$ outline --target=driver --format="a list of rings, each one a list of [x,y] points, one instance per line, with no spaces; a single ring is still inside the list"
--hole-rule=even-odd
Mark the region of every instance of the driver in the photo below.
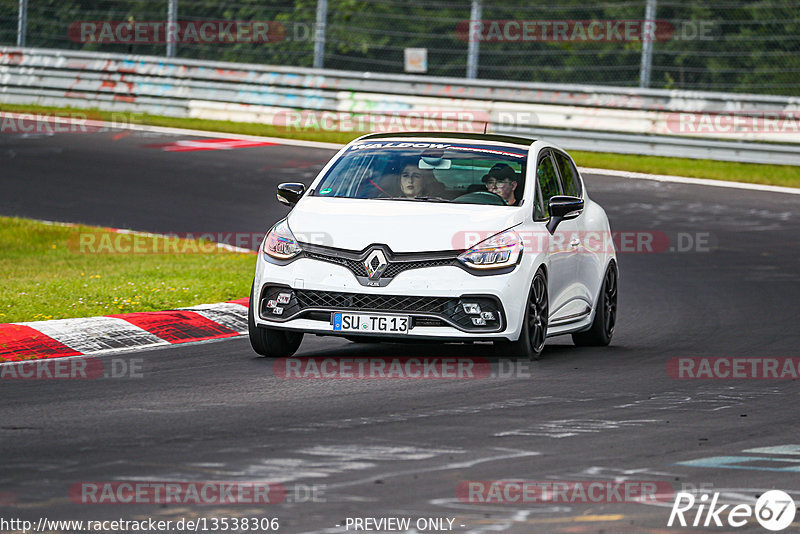
[[[416,162],[410,162],[403,166],[399,178],[399,188],[402,195],[409,198],[422,197],[439,196],[444,188],[443,184],[437,181],[432,171],[428,169],[420,169]]]
[[[515,191],[518,185],[517,173],[508,164],[502,163],[496,163],[482,179],[489,192],[496,194],[502,198],[508,205],[519,206],[519,202],[515,196]]]

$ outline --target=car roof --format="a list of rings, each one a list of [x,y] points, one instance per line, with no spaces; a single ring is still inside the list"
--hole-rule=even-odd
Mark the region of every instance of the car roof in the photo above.
[[[358,141],[395,138],[415,138],[422,139],[439,138],[469,140],[475,140],[487,142],[499,142],[518,145],[528,147],[538,139],[529,137],[489,133],[478,133],[421,131],[419,132],[406,132],[378,133],[368,134],[359,138]]]

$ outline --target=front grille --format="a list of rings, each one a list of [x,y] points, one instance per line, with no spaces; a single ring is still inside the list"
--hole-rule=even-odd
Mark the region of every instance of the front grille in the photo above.
[[[286,286],[265,286],[262,290],[258,308],[262,319],[278,322],[283,322],[296,318],[303,318],[327,322],[331,321],[331,312],[376,312],[406,314],[412,318],[412,328],[416,326],[428,326],[435,327],[451,325],[464,331],[483,332],[500,331],[505,323],[503,309],[498,299],[487,296],[436,297],[420,296],[368,294],[311,290],[307,289],[293,289]],[[478,304],[483,311],[492,311],[496,318],[485,325],[473,325],[473,319],[476,315],[468,315],[463,307],[465,302]],[[277,302],[282,298],[283,303]]]
[[[447,323],[441,319],[428,317],[414,317],[412,323],[413,327],[437,327],[446,326]]]
[[[392,295],[374,295],[305,290],[295,290],[295,294],[299,308],[329,308],[339,310],[372,311],[436,314],[440,315],[451,315],[456,312],[459,299],[443,297],[427,297]]]
[[[364,277],[368,276],[366,269],[361,261],[342,257],[324,254],[305,252],[306,256],[312,259],[333,263],[344,266],[353,272],[354,275]]]
[[[434,267],[450,265],[454,265],[454,260],[450,259],[441,259],[437,260],[431,260],[415,261],[390,263],[384,272],[383,276],[389,278],[395,277],[400,273],[407,270],[430,267]]]
[[[393,278],[406,270],[443,266],[458,265],[455,253],[451,254],[444,253],[449,257],[412,260],[398,260],[397,256],[387,254],[388,265],[381,278]],[[350,252],[335,254],[324,252],[322,247],[314,247],[313,251],[306,251],[305,256],[311,259],[332,263],[346,267],[357,277],[368,278],[368,274],[363,262],[366,257],[367,253],[363,253],[357,258],[344,255],[354,255],[359,253]],[[373,268],[377,268],[377,260],[374,260]]]

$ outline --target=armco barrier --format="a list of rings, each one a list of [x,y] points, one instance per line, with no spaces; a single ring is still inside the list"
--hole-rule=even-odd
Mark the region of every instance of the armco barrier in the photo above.
[[[675,131],[681,113],[690,114],[724,113],[731,121],[747,114],[800,114],[800,98],[572,85],[568,86],[365,73],[112,54],[40,49],[0,48],[0,103],[96,108],[101,110],[144,112],[162,115],[278,124],[285,113],[300,110],[335,113],[337,117],[407,115],[452,112],[450,123],[460,129],[474,131],[476,121],[489,122],[489,131],[526,134],[550,138],[570,149],[800,165],[800,131],[751,128],[734,131]]]

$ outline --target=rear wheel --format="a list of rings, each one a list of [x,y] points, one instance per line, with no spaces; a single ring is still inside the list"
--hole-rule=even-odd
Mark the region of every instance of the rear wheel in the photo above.
[[[262,356],[273,358],[288,357],[294,354],[297,350],[302,342],[303,336],[302,332],[287,331],[255,326],[255,307],[257,303],[254,297],[254,288],[251,288],[250,301],[248,312],[248,330],[250,342],[252,347],[255,352]]]
[[[589,330],[572,334],[573,342],[579,346],[607,346],[610,342],[613,335],[616,320],[617,302],[617,272],[613,262],[608,268],[605,274],[593,322]]]
[[[549,301],[547,280],[541,268],[535,275],[530,288],[522,328],[519,339],[514,342],[497,342],[498,356],[507,356],[520,359],[538,360],[544,347],[546,339],[549,314]]]

